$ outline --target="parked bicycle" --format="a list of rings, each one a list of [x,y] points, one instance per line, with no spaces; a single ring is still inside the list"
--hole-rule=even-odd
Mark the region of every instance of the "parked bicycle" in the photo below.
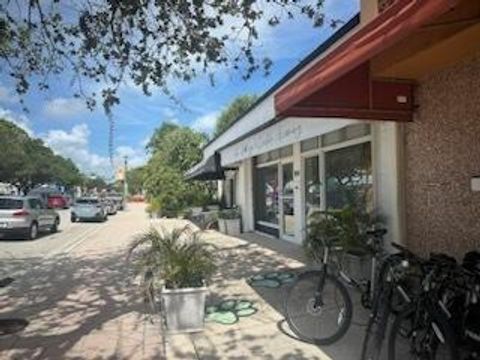
[[[480,274],[478,266],[480,262],[480,254],[473,252],[466,255],[462,266],[458,265],[455,260],[444,255],[433,255],[426,264],[426,269],[422,284],[421,291],[408,308],[396,318],[392,325],[389,338],[389,360],[428,359],[445,359],[450,360],[467,359],[472,360],[480,358],[480,333],[479,329],[480,311]]]
[[[384,341],[386,336],[391,315],[400,313],[400,317],[411,311],[411,305],[420,301],[420,297],[415,296],[413,277],[421,281],[425,281],[424,276],[424,272],[429,263],[413,254],[407,249],[397,244],[393,243],[392,245],[398,252],[387,257],[383,264],[383,269],[380,276],[376,279],[377,283],[373,306],[363,342],[361,360],[377,360],[381,358]],[[394,306],[396,296],[401,298],[402,307]],[[424,321],[429,321],[432,317],[424,317]],[[407,336],[413,336],[415,331]],[[423,283],[426,290],[427,283]],[[402,356],[396,359],[403,359]],[[428,299],[427,295],[424,300]],[[430,283],[428,286],[431,289]]]
[[[321,263],[318,268],[308,270],[298,276],[297,280],[290,288],[285,299],[286,320],[290,328],[298,338],[306,342],[322,345],[327,345],[336,342],[346,333],[352,322],[353,307],[351,298],[344,283],[355,288],[361,293],[363,305],[367,307],[371,304],[372,295],[374,291],[373,287],[378,265],[385,255],[383,248],[383,238],[387,231],[383,228],[367,232],[369,247],[372,255],[371,272],[371,279],[363,281],[357,281],[343,269],[343,264],[338,255],[340,249],[336,248],[337,238],[320,239],[323,243],[323,255]]]

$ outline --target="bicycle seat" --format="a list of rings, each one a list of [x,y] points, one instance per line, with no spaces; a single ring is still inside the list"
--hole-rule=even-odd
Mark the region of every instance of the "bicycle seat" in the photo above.
[[[379,228],[379,229],[370,230],[366,231],[366,234],[372,236],[376,237],[380,237],[384,236],[387,232],[387,230],[383,228]]]

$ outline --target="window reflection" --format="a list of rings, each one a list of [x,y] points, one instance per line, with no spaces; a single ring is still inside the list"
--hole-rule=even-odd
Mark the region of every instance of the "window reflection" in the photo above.
[[[353,201],[364,205],[367,210],[371,210],[373,206],[372,185],[371,150],[370,142],[361,144],[328,152],[325,154],[326,198],[327,208],[340,209]]]
[[[276,164],[272,166],[264,167],[256,169],[256,182],[255,186],[256,192],[255,205],[256,219],[262,221],[275,224],[278,224],[278,168]]]
[[[319,156],[313,156],[305,159],[305,208],[307,221],[311,214],[315,212],[320,210],[321,192],[320,182],[319,161]]]

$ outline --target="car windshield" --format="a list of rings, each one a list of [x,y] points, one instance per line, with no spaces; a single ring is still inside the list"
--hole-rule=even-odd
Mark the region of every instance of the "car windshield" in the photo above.
[[[98,199],[77,199],[76,202],[76,204],[97,204],[99,203]]]
[[[0,208],[1,210],[18,209],[22,209],[23,207],[23,201],[18,199],[5,198],[1,198],[0,201]]]

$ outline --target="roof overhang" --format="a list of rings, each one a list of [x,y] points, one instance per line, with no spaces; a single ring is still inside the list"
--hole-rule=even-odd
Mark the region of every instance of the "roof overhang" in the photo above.
[[[414,107],[413,90],[415,79],[395,76],[395,71],[388,72],[392,64],[387,61],[382,62],[377,59],[404,40],[409,39],[423,26],[445,14],[459,4],[462,0],[397,0],[396,2],[324,57],[320,59],[300,76],[278,91],[275,97],[275,109],[277,116],[351,117],[374,120],[408,121],[412,119]],[[471,6],[472,1],[463,1],[462,6]],[[373,68],[371,60],[375,58],[377,66]],[[381,72],[371,71],[379,68],[383,69],[383,77]],[[436,40],[443,41],[444,37],[440,37]]]

